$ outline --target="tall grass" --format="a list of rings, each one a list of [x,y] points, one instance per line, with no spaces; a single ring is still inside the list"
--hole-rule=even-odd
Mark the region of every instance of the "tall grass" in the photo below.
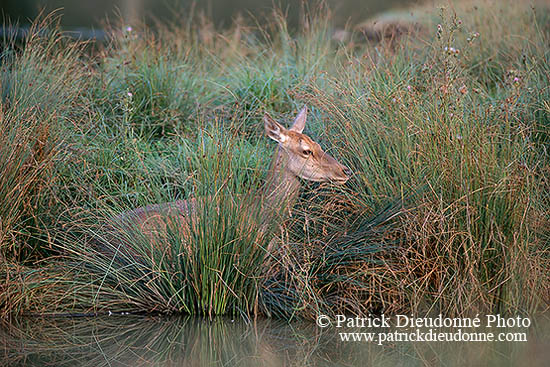
[[[150,311],[216,315],[261,313],[274,316],[315,318],[318,313],[437,312],[454,315],[482,312],[530,313],[548,302],[549,185],[548,144],[549,29],[545,25],[550,13],[546,3],[486,3],[448,3],[440,11],[421,6],[421,32],[384,44],[361,43],[357,34],[351,44],[332,42],[330,19],[325,10],[310,9],[298,34],[288,33],[284,17],[276,11],[269,25],[252,27],[239,20],[231,30],[217,33],[206,24],[152,32],[136,25],[133,30],[113,31],[112,41],[91,57],[56,32],[45,37],[35,30],[19,53],[9,47],[2,59],[2,128],[0,154],[5,173],[0,177],[2,272],[2,309],[20,313],[49,311],[46,302],[56,299],[50,311]],[[265,110],[284,121],[304,103],[312,107],[306,132],[356,173],[344,188],[307,183],[291,218],[267,218],[259,200],[272,146],[263,136],[261,117]],[[184,199],[191,203],[175,216],[159,217],[151,231],[143,231],[135,222],[118,221],[136,207]],[[23,265],[14,262],[27,257],[30,243],[39,245],[43,262]],[[52,259],[50,247],[62,257]]]
[[[61,147],[64,131],[63,126],[69,124],[74,117],[76,107],[85,84],[86,69],[79,59],[83,45],[70,42],[56,30],[47,37],[40,36],[40,31],[56,20],[47,16],[43,21],[34,25],[20,51],[13,40],[7,40],[0,58],[0,172],[0,258],[23,260],[37,249],[35,238],[48,237],[52,218],[48,218],[48,208],[60,204],[57,200],[55,190],[54,160]]]
[[[540,151],[532,142],[541,121],[525,115],[521,100],[531,89],[546,89],[545,84],[529,86],[526,81],[533,69],[513,71],[522,77],[493,75],[470,68],[470,55],[479,52],[473,35],[460,24],[469,24],[469,12],[457,14],[446,10],[432,44],[419,55],[410,54],[413,48],[408,44],[391,56],[388,67],[381,67],[379,59],[375,65],[372,57],[358,59],[335,80],[330,91],[317,89],[310,98],[332,118],[334,131],[347,131],[346,152],[360,174],[355,190],[366,204],[377,205],[390,197],[413,191],[422,193],[402,221],[406,246],[401,259],[395,258],[409,274],[402,277],[412,295],[406,299],[417,312],[427,303],[440,312],[456,314],[469,310],[500,312],[531,309],[537,297],[525,288],[525,274],[542,274],[545,264],[544,255],[531,247],[535,241],[528,217],[537,214],[540,207],[532,201],[545,189],[543,183],[537,179]],[[526,57],[543,67],[545,52],[525,44],[524,54],[515,54],[517,58]],[[516,21],[527,25],[536,16],[528,10],[516,10]],[[422,64],[414,64],[413,57],[422,57]],[[500,60],[500,68],[509,68],[505,61]],[[542,36],[536,30],[533,39]]]
[[[94,83],[91,98],[100,106],[102,115],[107,116],[112,127],[119,125],[121,117],[126,128],[131,129],[137,136],[164,136],[178,132],[187,132],[194,131],[194,125],[189,126],[200,103],[207,97],[203,95],[205,87],[201,71],[203,67],[197,59],[182,51],[175,50],[156,39],[154,35],[144,30],[142,34],[126,30],[121,33],[116,32],[106,52],[106,57],[100,59],[100,63],[97,73],[97,83]],[[112,54],[109,50],[115,50]]]
[[[172,210],[172,215],[162,215],[153,222],[151,230],[143,232],[143,225],[134,221],[131,214],[120,220],[109,220],[96,232],[92,226],[88,233],[93,233],[93,246],[71,236],[64,241],[64,247],[78,270],[74,283],[81,282],[82,287],[92,286],[95,292],[86,300],[79,300],[80,306],[87,304],[91,309],[128,310],[136,309],[168,313],[173,312],[213,315],[247,313],[257,305],[258,295],[266,252],[271,236],[271,224],[263,218],[258,188],[259,173],[249,166],[258,151],[243,139],[223,137],[224,129],[211,133],[204,131],[195,145],[181,142],[193,173],[191,198],[179,209]],[[100,217],[91,217],[103,222]]]

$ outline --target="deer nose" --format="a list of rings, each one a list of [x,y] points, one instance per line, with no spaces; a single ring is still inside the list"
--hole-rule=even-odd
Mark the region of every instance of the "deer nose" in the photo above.
[[[344,167],[343,170],[344,174],[349,177],[353,175],[353,174],[352,170],[347,167]]]

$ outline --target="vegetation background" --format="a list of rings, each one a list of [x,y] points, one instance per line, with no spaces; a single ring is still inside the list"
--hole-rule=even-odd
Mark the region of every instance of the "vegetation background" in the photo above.
[[[284,14],[274,10],[268,22],[237,20],[230,30],[218,31],[205,19],[161,26],[157,29],[124,24],[113,27],[106,45],[75,41],[59,30],[57,13],[39,18],[23,43],[5,40],[0,57],[0,312],[3,319],[26,314],[135,311],[168,313],[266,315],[287,318],[315,318],[317,314],[385,312],[443,313],[448,316],[482,313],[529,314],[546,309],[549,300],[550,182],[549,148],[550,138],[550,9],[546,1],[456,1],[420,6],[335,35],[329,10],[322,5],[303,9],[300,31],[289,33]],[[344,188],[308,183],[291,217],[266,234],[252,202],[261,188],[274,147],[263,135],[262,115],[267,111],[281,121],[289,120],[303,104],[312,108],[306,131],[356,173]],[[211,198],[198,205],[197,229],[188,240],[176,225],[154,239],[122,226],[113,235],[112,217],[134,207],[192,197]],[[279,250],[272,254],[265,251],[271,235],[281,237]]]

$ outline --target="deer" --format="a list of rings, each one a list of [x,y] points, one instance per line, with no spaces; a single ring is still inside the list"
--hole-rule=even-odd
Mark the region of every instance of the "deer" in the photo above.
[[[297,115],[291,127],[287,129],[277,122],[268,114],[264,114],[264,126],[266,135],[278,144],[268,175],[264,193],[267,205],[274,206],[280,203],[286,208],[286,212],[291,215],[291,210],[299,195],[301,188],[301,180],[317,182],[329,182],[340,185],[345,184],[352,174],[351,170],[339,162],[321,148],[319,144],[303,133],[307,117],[307,105]]]
[[[291,211],[299,195],[301,188],[301,180],[317,182],[328,182],[339,185],[345,184],[352,175],[351,170],[339,162],[321,148],[319,144],[303,133],[306,123],[308,108],[304,106],[288,129],[276,121],[266,112],[263,118],[265,132],[268,137],[278,143],[262,194],[256,201],[262,206],[261,215],[266,216],[280,215],[281,212],[291,216]],[[161,204],[154,204],[134,209],[123,213],[114,218],[114,222],[130,224],[139,231],[146,235],[166,231],[167,220],[181,227],[184,237],[192,228],[193,220],[189,220],[188,216],[194,214],[197,203],[197,197],[185,200],[178,200]],[[268,250],[273,247],[271,241]]]

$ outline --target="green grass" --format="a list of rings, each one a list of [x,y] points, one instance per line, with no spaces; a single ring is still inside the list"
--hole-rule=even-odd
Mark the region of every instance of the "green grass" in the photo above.
[[[41,23],[37,23],[32,29],[21,51],[8,41],[1,56],[0,73],[0,147],[0,203],[0,258],[23,260],[40,249],[35,237],[47,238],[50,225],[56,219],[48,215],[48,206],[61,204],[56,197],[56,179],[54,161],[63,148],[64,127],[71,124],[79,104],[82,90],[85,86],[86,69],[79,58],[82,54],[82,45],[74,44],[55,31],[50,37],[42,40],[37,31],[47,24],[52,24],[56,20],[48,17]]]
[[[133,223],[105,221],[105,226],[91,226],[87,233],[92,234],[97,246],[90,248],[88,242],[71,235],[63,241],[76,269],[82,269],[73,282],[81,281],[83,287],[90,285],[90,273],[95,291],[87,301],[79,301],[81,306],[86,303],[91,308],[100,308],[155,311],[168,313],[175,312],[210,315],[247,313],[257,301],[262,272],[271,230],[261,219],[261,207],[255,204],[259,175],[249,165],[258,152],[245,141],[225,140],[219,135],[203,134],[195,145],[183,143],[180,147],[188,158],[196,154],[194,161],[187,163],[195,168],[191,191],[194,197],[206,199],[196,201],[196,207],[187,209],[187,219],[173,220],[169,217],[159,219],[167,230],[146,235]],[[112,295],[117,293],[126,303],[120,306]],[[92,215],[92,221],[101,222],[102,216]]]
[[[91,55],[85,45],[66,39],[57,30],[42,37],[38,29],[57,29],[51,18],[38,23],[22,46],[8,41],[1,58],[0,191],[0,309],[3,316],[30,313],[132,311],[202,314],[263,314],[287,318],[315,318],[318,313],[441,312],[449,316],[481,312],[534,313],[549,302],[548,256],[550,212],[549,148],[550,10],[544,3],[494,2],[446,4],[442,9],[417,8],[421,24],[415,35],[379,44],[365,43],[357,33],[348,44],[331,41],[331,20],[324,9],[310,9],[298,34],[288,33],[284,17],[276,12],[264,28],[237,22],[232,29],[216,34],[207,26],[187,25],[158,30],[112,31],[112,40]],[[288,122],[304,103],[311,109],[306,132],[356,173],[344,187],[306,183],[291,218],[266,220],[255,198],[259,196],[275,145],[263,136],[263,112]],[[196,208],[184,221],[194,229],[188,232],[179,220],[164,218],[166,230],[150,237],[134,227],[111,221],[119,214],[141,206],[197,197]],[[265,251],[274,236],[279,250],[271,254]]]

